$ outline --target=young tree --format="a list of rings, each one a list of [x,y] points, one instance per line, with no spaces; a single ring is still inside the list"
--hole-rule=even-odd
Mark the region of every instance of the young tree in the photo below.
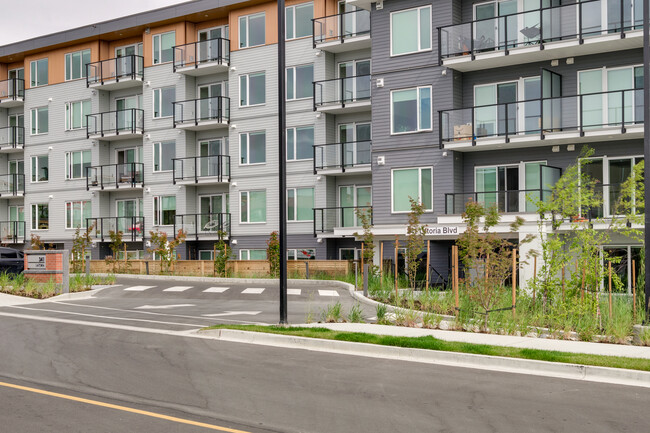
[[[93,229],[93,225],[91,225],[82,232],[79,226],[76,230],[73,238],[72,253],[73,272],[80,273],[84,271],[86,260],[86,252],[92,245],[91,233]]]
[[[422,252],[425,246],[424,237],[426,230],[426,225],[421,225],[420,218],[424,212],[424,206],[420,201],[409,197],[411,210],[408,215],[408,222],[406,240],[406,261],[407,273],[411,290],[415,290],[417,274],[418,269],[422,260],[419,256]]]
[[[186,232],[182,229],[179,230],[175,237],[171,240],[169,240],[166,232],[160,231],[150,231],[150,237],[151,247],[147,249],[149,253],[157,255],[161,261],[161,271],[168,274],[171,270],[173,265],[177,258],[175,249],[185,241],[186,237]]]
[[[269,265],[269,274],[273,277],[279,276],[280,260],[280,248],[278,236],[278,231],[273,231],[267,241],[267,258]]]
[[[223,231],[219,231],[218,234],[219,239],[217,243],[215,243],[215,254],[213,258],[215,275],[222,277],[227,277],[227,263],[232,256],[232,251],[230,247],[224,240],[226,233]]]
[[[32,232],[30,242],[32,251],[33,250],[42,250],[46,249],[44,244],[41,240],[40,236],[33,233]]]
[[[119,272],[119,259],[118,261],[119,254],[123,249],[124,245],[123,238],[123,232],[119,230],[115,231],[110,229],[109,234],[110,241],[109,246],[113,255],[105,257],[105,261],[108,265],[112,267],[113,273]]]
[[[357,208],[355,211],[356,216],[363,229],[362,233],[355,232],[354,235],[357,238],[361,238],[363,245],[363,257],[364,263],[369,265],[369,274],[374,276],[377,272],[377,266],[374,265],[374,235],[372,232],[373,227],[372,220],[372,208]]]

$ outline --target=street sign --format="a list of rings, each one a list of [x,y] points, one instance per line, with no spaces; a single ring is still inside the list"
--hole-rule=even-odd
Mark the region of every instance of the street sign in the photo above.
[[[46,269],[46,255],[38,255],[34,254],[34,255],[31,254],[27,256],[27,270],[42,270]]]

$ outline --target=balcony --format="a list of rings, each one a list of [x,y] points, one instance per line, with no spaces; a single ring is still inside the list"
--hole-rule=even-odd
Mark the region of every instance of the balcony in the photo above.
[[[360,75],[351,77],[341,78],[319,81],[313,83],[314,101],[314,111],[336,114],[352,113],[359,112],[370,111],[371,107],[371,94],[370,90],[371,84],[371,75]]]
[[[218,240],[220,235],[225,233],[225,237],[230,238],[231,234],[231,213],[205,213],[203,214],[192,214],[176,215],[175,218],[173,233],[178,233],[178,230],[183,229],[186,233],[188,241],[192,238],[197,241],[200,240]]]
[[[110,241],[110,231],[114,232],[121,231],[123,235],[123,240],[133,242],[144,241],[145,231],[145,222],[144,217],[136,216],[121,216],[117,217],[86,218],[87,227],[94,227],[90,234],[93,238],[102,242],[106,240]]]
[[[370,11],[361,9],[353,11],[335,15],[318,18],[312,20],[313,30],[313,48],[335,53],[371,48],[370,27]]]
[[[144,164],[140,163],[123,163],[121,164],[115,164],[87,167],[86,172],[86,186],[87,190],[98,191],[114,191],[120,189],[142,189],[144,185]]]
[[[217,184],[230,182],[230,156],[226,155],[214,155],[208,156],[177,158],[172,160],[173,164],[173,180],[174,184]]]
[[[313,147],[314,174],[334,175],[347,174],[356,174],[370,172],[371,168],[371,141],[362,141],[358,142],[332,143],[331,144],[315,145]]]
[[[128,109],[87,115],[87,138],[98,139],[112,141],[123,140],[137,138],[142,138],[144,130],[144,110],[132,108]]]
[[[10,126],[6,127],[0,128],[0,153],[9,153],[22,151],[24,148],[24,128],[17,126]]]
[[[472,151],[531,146],[566,144],[643,138],[643,89],[631,89],[569,96],[564,96],[440,111],[439,115],[441,148],[461,151]]]
[[[144,60],[142,56],[134,55],[128,55],[126,56],[109,59],[87,64],[86,67],[86,77],[87,87],[109,91],[142,86],[144,74]]]
[[[180,73],[192,76],[199,76],[227,72],[230,62],[230,40],[221,38],[210,39],[210,40],[195,42],[173,47],[173,64],[174,72]]]
[[[313,231],[315,237],[353,236],[355,232],[358,232],[361,226],[361,222],[357,216],[357,212],[366,212],[370,214],[371,224],[372,222],[372,206],[364,206],[362,207],[340,207],[318,208],[313,208],[314,216]]]
[[[0,176],[0,198],[24,197],[25,189],[25,174],[4,174]]]
[[[439,28],[439,60],[442,65],[463,72],[571,57],[638,48],[642,47],[642,2],[636,2],[633,9],[628,0],[585,0],[561,6],[541,8],[492,18],[488,18]]]
[[[0,107],[4,108],[8,108],[22,106],[24,103],[24,79],[12,78],[11,79],[0,81]]]
[[[500,213],[534,213],[538,210],[533,202],[540,199],[547,200],[551,195],[551,188],[541,189],[495,191],[479,192],[455,193],[449,193],[445,194],[445,215],[460,215],[465,212],[467,203],[474,202],[480,203],[486,208],[490,208],[496,206]]]
[[[173,103],[173,116],[175,128],[198,131],[201,130],[209,130],[226,128],[230,120],[230,98],[222,96],[215,96],[209,98],[197,99],[182,101]]]
[[[0,241],[4,244],[21,244],[25,242],[25,221],[0,221]]]

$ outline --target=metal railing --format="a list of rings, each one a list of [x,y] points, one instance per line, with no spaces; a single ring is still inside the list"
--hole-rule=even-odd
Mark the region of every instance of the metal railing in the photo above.
[[[370,215],[371,223],[373,218],[372,213],[372,206],[361,206],[357,207],[340,207],[318,208],[313,209],[314,214],[313,221],[313,231],[315,236],[319,233],[329,233],[333,232],[335,228],[353,228],[360,227],[361,223],[357,215],[357,211],[362,212],[366,212]]]
[[[578,132],[582,135],[589,130],[612,127],[620,128],[622,134],[626,132],[626,126],[643,124],[643,89],[630,89],[595,93],[495,104],[440,111],[439,116],[440,127],[439,132],[441,145],[448,142],[470,140],[475,144],[476,139],[488,137],[504,137],[507,143],[511,137],[516,135],[539,134],[542,140],[546,134],[557,132]]]
[[[622,183],[608,184],[601,184],[599,183],[594,186],[596,196],[601,200],[601,205],[584,209],[581,209],[581,217],[591,220],[601,218],[611,217],[615,215],[620,215],[635,214],[639,215],[644,213],[644,209],[642,206],[636,207],[634,197],[623,196],[623,192]],[[618,203],[622,198],[625,202]],[[644,202],[641,197],[641,204]]]
[[[371,75],[361,75],[350,77],[333,79],[313,82],[314,106],[314,111],[319,107],[327,105],[342,105],[344,108],[346,104],[363,101],[370,101],[371,93]]]
[[[119,57],[86,64],[86,77],[87,87],[96,84],[105,84],[106,81],[111,81],[119,82],[120,79],[143,80],[144,74],[144,57],[137,55],[126,55],[128,56]]]
[[[188,238],[193,237],[196,241],[202,236],[215,236],[222,232],[230,238],[231,232],[231,213],[205,213],[203,214],[192,214],[176,215],[174,222],[174,233],[181,229],[185,231]]]
[[[173,111],[174,127],[180,124],[191,123],[197,125],[202,121],[209,121],[216,120],[220,123],[228,123],[230,120],[230,98],[222,96],[214,96],[214,97],[173,102]]]
[[[86,186],[88,191],[91,187],[100,189],[111,188],[129,187],[131,188],[144,186],[144,163],[121,163],[87,167],[86,172]]]
[[[218,182],[230,182],[230,155],[212,155],[208,156],[177,158],[172,159],[173,167],[173,180],[174,184],[178,181],[193,181],[197,184],[200,178],[216,178]]]
[[[23,79],[15,78],[0,81],[0,102],[11,100],[24,99],[24,92],[25,88]]]
[[[87,137],[99,135],[103,137],[107,134],[115,135],[124,134],[134,134],[138,133],[142,134],[144,131],[144,110],[140,109],[131,108],[127,109],[87,115]]]
[[[367,166],[371,164],[371,141],[367,141],[336,143],[317,145],[313,146],[314,175],[320,170],[335,169],[345,172],[346,168],[351,168],[361,166]]]
[[[138,216],[121,216],[117,217],[86,218],[86,227],[93,227],[91,234],[94,238],[103,241],[110,238],[109,234],[112,230],[114,232],[121,231],[123,235],[123,240],[128,241],[144,241],[145,231],[145,221],[144,217]]]
[[[16,126],[9,126],[0,128],[0,149],[14,148],[20,148],[24,146],[24,127]]]
[[[317,44],[337,41],[343,43],[352,38],[369,35],[371,30],[370,23],[370,11],[363,9],[347,12],[340,14],[317,18],[312,19],[313,32],[313,47],[316,48]]]
[[[195,42],[173,47],[173,63],[174,73],[179,68],[191,66],[197,68],[202,64],[206,63],[229,64],[230,60],[230,40],[222,38],[216,38],[208,40]]]
[[[471,202],[480,203],[486,208],[496,207],[500,212],[509,213],[517,213],[536,212],[537,208],[534,202],[540,200],[545,201],[551,198],[551,189],[537,188],[539,189],[511,190],[454,193],[445,193],[445,215],[461,215],[465,210],[467,203]]]
[[[608,0],[605,8],[605,0],[584,0],[560,6],[543,7],[521,12],[491,18],[487,18],[438,28],[439,54],[440,63],[445,59],[461,56],[471,56],[472,61],[476,54],[493,51],[503,51],[506,56],[512,48],[539,45],[542,50],[544,43],[577,39],[581,45],[586,38],[620,32],[620,38],[625,38],[625,32],[642,28],[642,2],[635,2],[634,8],[630,7],[629,0],[618,0],[618,4]],[[610,11],[603,25],[603,10]]]
[[[3,243],[14,244],[19,243],[23,243],[25,240],[25,221],[0,221],[0,238]]]
[[[0,176],[0,196],[15,196],[24,195],[25,189],[25,174],[5,174]]]

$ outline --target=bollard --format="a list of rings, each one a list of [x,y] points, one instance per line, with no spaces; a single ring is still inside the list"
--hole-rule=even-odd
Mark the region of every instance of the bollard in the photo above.
[[[148,260],[146,261],[145,262],[146,275],[149,275],[149,261]]]
[[[307,261],[305,261],[305,278],[308,279],[310,278],[309,273],[309,262]]]
[[[85,268],[86,276],[88,277],[90,276],[91,266],[91,261],[88,259],[86,259],[85,264]]]
[[[358,284],[358,264],[355,260],[354,264],[355,266],[355,291],[357,290]]]
[[[369,264],[364,264],[363,269],[363,293],[366,298],[368,295],[368,280],[369,268]]]

